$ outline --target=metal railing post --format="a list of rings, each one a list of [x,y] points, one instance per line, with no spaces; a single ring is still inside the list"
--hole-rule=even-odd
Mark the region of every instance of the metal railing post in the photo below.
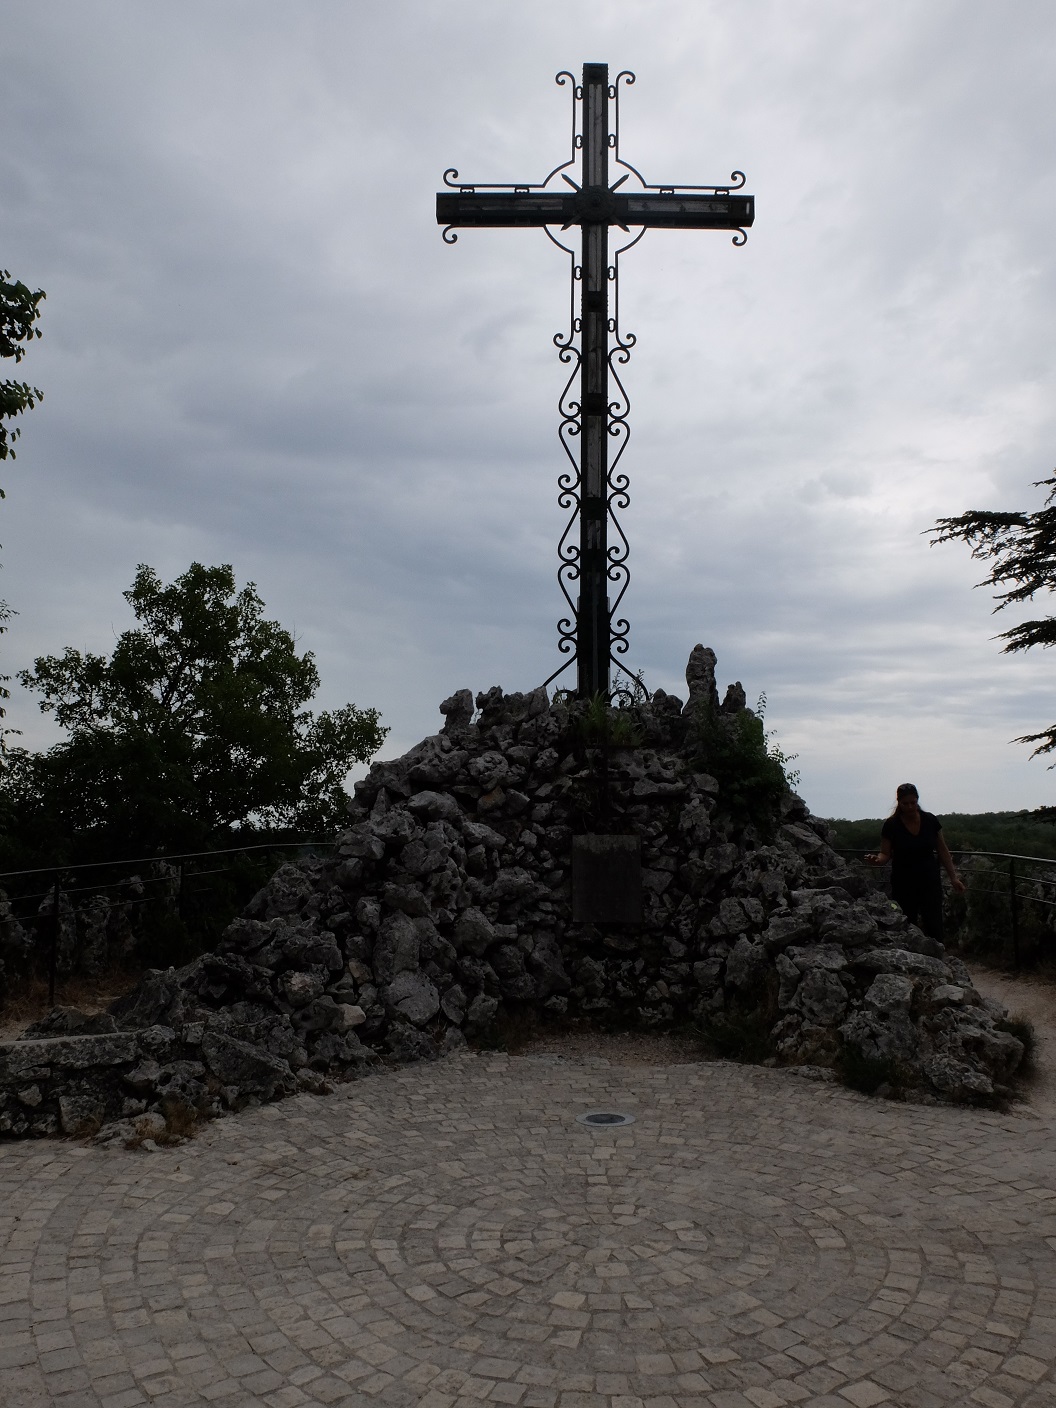
[[[52,917],[52,935],[49,964],[49,1006],[54,1006],[56,982],[60,919],[59,907],[60,893],[60,884],[58,875],[55,876],[52,889],[53,906]]]
[[[1009,889],[1013,967],[1018,969],[1020,965],[1019,950],[1018,919],[1018,910],[1016,890],[1016,882],[1015,861],[1013,857],[1009,859]]]

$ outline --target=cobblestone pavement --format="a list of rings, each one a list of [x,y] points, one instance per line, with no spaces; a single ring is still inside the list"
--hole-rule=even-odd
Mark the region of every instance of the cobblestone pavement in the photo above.
[[[627,1065],[584,1056],[465,1054],[431,1066],[386,1071],[324,1097],[305,1096],[210,1125],[194,1142],[155,1154],[48,1141],[0,1147],[0,1402],[7,1408],[41,1405],[379,1405],[424,1408],[704,1408],[777,1408],[781,1405],[1056,1405],[1056,1134],[1048,1110],[1006,1114],[883,1103],[783,1072],[724,1064]],[[635,1124],[595,1131],[574,1116],[601,1107],[634,1113]]]

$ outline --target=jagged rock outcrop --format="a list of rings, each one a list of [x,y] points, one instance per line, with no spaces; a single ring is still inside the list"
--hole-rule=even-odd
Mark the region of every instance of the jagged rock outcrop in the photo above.
[[[0,890],[0,1003],[4,1000],[7,990],[9,970],[18,971],[28,958],[32,950],[31,940],[13,912],[7,896]]]
[[[1023,1056],[1022,1044],[997,1025],[1003,1014],[975,993],[966,968],[913,926],[830,849],[826,827],[788,790],[751,814],[737,773],[718,778],[709,771],[707,739],[723,728],[722,768],[729,770],[748,715],[739,683],[718,703],[713,652],[698,646],[689,660],[689,704],[662,692],[625,710],[601,711],[538,691],[509,695],[461,691],[443,702],[444,727],[398,759],[377,763],[359,785],[332,857],[285,864],[226,932],[218,949],[177,970],[155,971],[100,1019],[58,1010],[19,1041],[0,1048],[0,1134],[69,1133],[152,1115],[182,1103],[206,1116],[360,1073],[378,1060],[425,1060],[490,1034],[505,1014],[528,1008],[542,1017],[659,1029],[687,1020],[721,1036],[750,1026],[778,1062],[820,1072],[848,1063],[928,1099],[975,1100],[1000,1096]],[[641,844],[642,920],[630,925],[573,922],[572,837],[585,831],[638,836]]]

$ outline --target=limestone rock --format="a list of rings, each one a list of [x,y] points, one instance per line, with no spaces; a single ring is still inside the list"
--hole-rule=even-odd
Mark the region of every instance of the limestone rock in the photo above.
[[[445,716],[444,733],[451,735],[463,734],[470,725],[475,710],[472,692],[468,689],[461,689],[440,704],[440,712]]]
[[[421,1027],[435,1017],[440,1007],[440,999],[436,988],[430,980],[419,972],[400,972],[383,992],[386,1006],[393,1014],[404,1018],[416,1027]]]
[[[214,1030],[207,1030],[203,1036],[201,1051],[206,1066],[223,1084],[265,1100],[272,1099],[277,1092],[291,1093],[296,1086],[288,1063],[244,1041]]]
[[[821,966],[810,968],[805,974],[790,1005],[802,1014],[804,1020],[816,1026],[833,1027],[841,1022],[847,1010],[848,992],[835,972]]]
[[[715,675],[717,659],[713,650],[698,643],[692,650],[686,670],[686,679],[689,692],[689,698],[683,711],[688,714],[701,705],[717,709],[719,704]]]
[[[714,653],[699,645],[687,666],[688,705],[662,692],[631,707],[635,746],[602,746],[584,737],[582,705],[536,691],[506,694],[497,686],[476,696],[462,690],[444,702],[445,728],[398,758],[375,764],[359,784],[332,854],[284,864],[226,932],[217,949],[178,969],[148,971],[136,989],[100,1017],[58,1009],[18,1042],[0,1044],[0,1136],[25,1137],[126,1124],[176,1102],[205,1116],[361,1075],[378,1061],[429,1061],[469,1040],[492,1041],[519,1012],[657,1029],[685,1020],[767,1032],[775,1059],[819,1071],[850,1061],[881,1063],[927,1098],[991,1100],[1006,1088],[1022,1058],[1022,1045],[1001,1027],[1002,1011],[978,997],[966,968],[912,926],[832,851],[826,828],[792,792],[750,824],[737,820],[691,723],[699,707],[718,710]],[[573,921],[573,837],[591,831],[640,838],[645,917],[637,926]],[[77,920],[96,948],[113,941],[115,907]],[[725,693],[726,713],[746,707],[737,683]]]

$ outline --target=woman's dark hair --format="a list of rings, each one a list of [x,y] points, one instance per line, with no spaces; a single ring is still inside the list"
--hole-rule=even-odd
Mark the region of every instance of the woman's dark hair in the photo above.
[[[898,803],[904,796],[911,795],[919,801],[919,793],[917,787],[911,783],[902,783],[896,789],[896,806],[891,815],[893,817],[897,815],[898,807]]]

